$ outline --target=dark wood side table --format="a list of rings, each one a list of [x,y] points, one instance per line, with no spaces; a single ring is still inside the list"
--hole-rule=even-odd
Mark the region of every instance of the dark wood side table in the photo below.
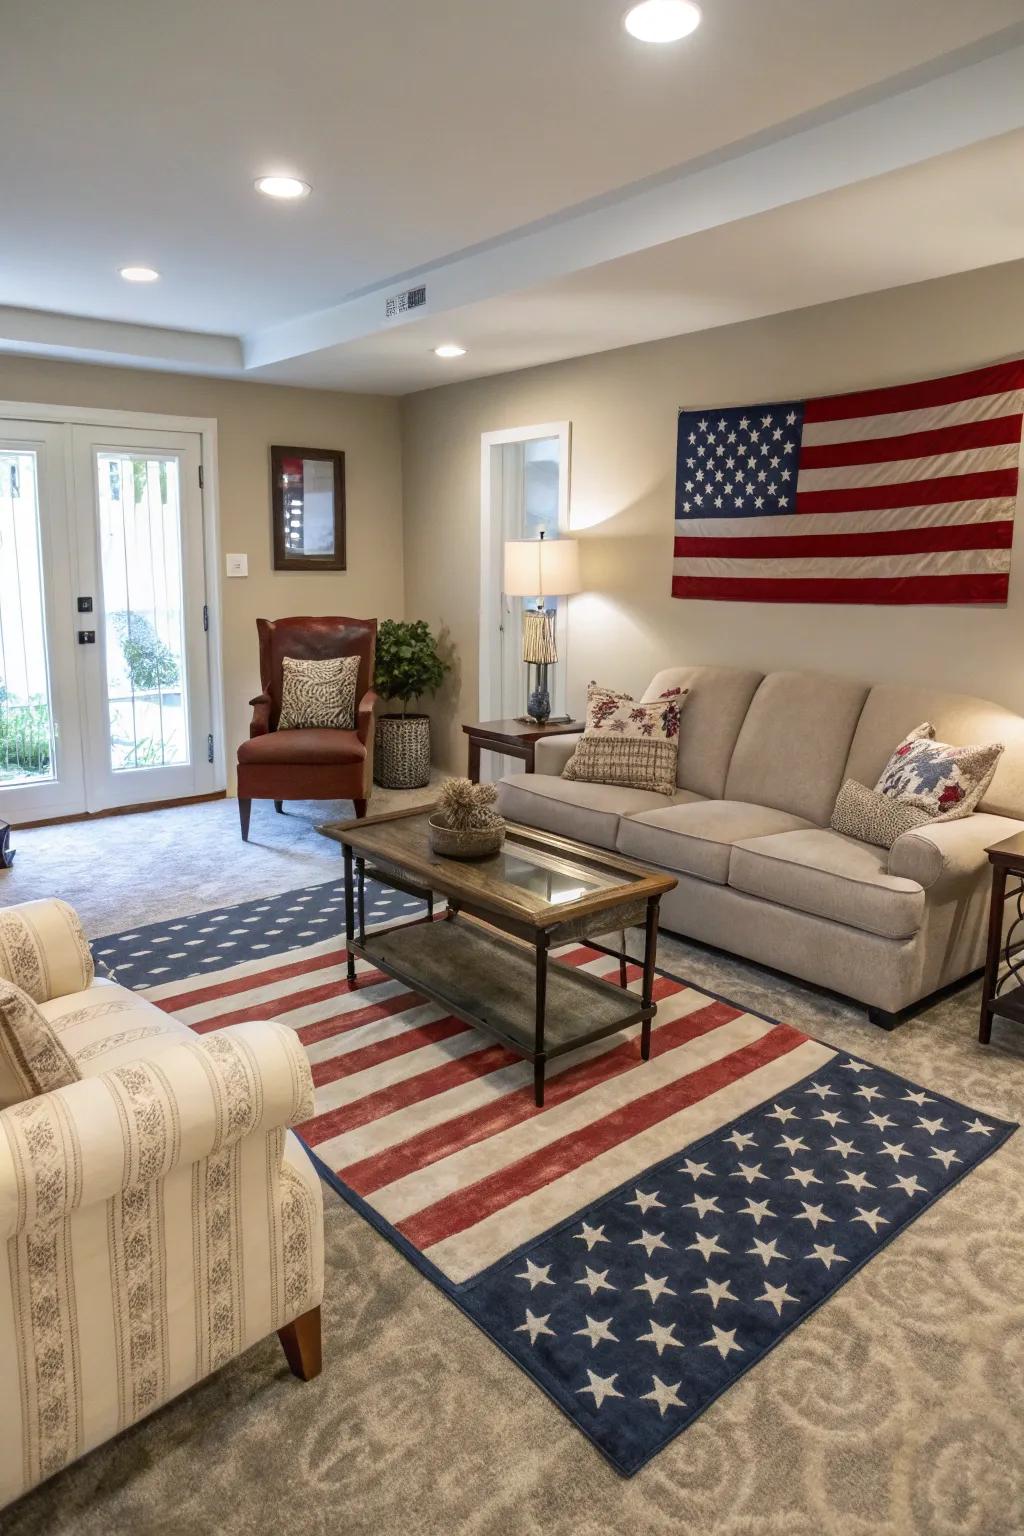
[[[539,725],[531,721],[524,722],[516,719],[505,719],[487,722],[464,724],[462,728],[468,739],[468,776],[474,783],[480,781],[480,751],[484,749],[525,760],[527,773],[534,773],[535,743],[548,736],[583,732],[584,722],[574,720],[567,722]]]
[[[993,1017],[1005,1018],[1024,1025],[1024,952],[1015,957],[1014,950],[1024,944],[1024,832],[994,845],[987,850],[992,869],[992,882],[986,962],[984,976],[979,1035],[979,1043],[986,1044],[990,1042]],[[1016,913],[1003,940],[1005,905],[1008,900],[1016,902]]]

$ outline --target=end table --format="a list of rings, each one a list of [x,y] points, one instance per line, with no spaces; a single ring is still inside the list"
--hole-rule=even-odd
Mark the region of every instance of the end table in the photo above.
[[[1024,834],[1018,834],[990,847],[987,851],[992,868],[992,879],[987,952],[984,976],[979,1033],[980,1044],[990,1043],[993,1017],[1005,1018],[1024,1025],[1024,953],[1015,957],[1014,950],[1024,945]],[[1003,939],[1005,905],[1008,900],[1016,902],[1016,912]],[[1014,882],[1008,891],[1007,884],[1010,879]],[[1004,969],[1000,976],[1001,963]]]
[[[535,743],[543,737],[583,732],[584,723],[578,720],[556,723],[550,722],[540,725],[532,721],[521,721],[513,718],[480,723],[464,724],[462,728],[468,739],[468,776],[474,783],[479,782],[481,750],[487,750],[525,760],[527,773],[534,773]]]

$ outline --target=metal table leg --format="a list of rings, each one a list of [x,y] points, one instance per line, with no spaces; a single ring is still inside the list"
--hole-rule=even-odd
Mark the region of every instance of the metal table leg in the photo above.
[[[660,898],[652,898],[648,901],[645,934],[645,946],[642,991],[642,1004],[644,1008],[653,1007],[653,989],[657,946],[658,920],[660,904]],[[652,1018],[648,1018],[643,1021],[641,1031],[641,1056],[644,1061],[650,1060],[651,1048]]]
[[[546,1059],[545,1041],[546,996],[549,936],[545,933],[538,933],[535,945],[536,980],[534,1084],[536,1105],[541,1108],[544,1103]]]
[[[354,986],[356,982],[355,956],[352,951],[352,944],[355,938],[355,925],[353,879],[354,871],[353,851],[348,844],[343,844],[343,849],[345,880],[345,918],[347,961],[347,978],[349,986]]]
[[[365,944],[366,937],[365,926],[365,858],[357,857],[355,861],[357,884],[358,933],[360,943]]]

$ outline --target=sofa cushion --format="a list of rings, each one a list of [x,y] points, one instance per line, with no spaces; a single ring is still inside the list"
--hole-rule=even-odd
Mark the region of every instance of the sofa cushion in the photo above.
[[[243,742],[238,750],[238,762],[244,764],[263,764],[342,765],[362,762],[367,751],[354,732],[323,728],[311,728],[302,730],[280,730],[262,734]]]
[[[761,804],[789,812],[823,827],[828,823],[842,778],[850,777],[873,783],[851,769],[844,772],[851,742],[868,689],[865,685],[848,679],[811,673],[777,672],[765,677],[750,705],[733,754],[726,783],[725,798]]]
[[[827,829],[815,828],[742,841],[732,849],[728,885],[745,893],[891,939],[912,938],[922,925],[925,905],[924,889],[916,881],[888,874],[886,850],[854,840]]]
[[[897,745],[922,719],[933,723],[936,737],[955,744],[1001,742],[1006,746],[995,773],[980,802],[980,811],[1024,818],[1024,719],[1003,707],[976,697],[930,689],[881,684],[872,687],[865,703],[852,742],[844,776],[874,786]]]
[[[705,800],[645,811],[624,817],[619,826],[617,849],[627,856],[722,884],[727,882],[732,845],[738,840],[809,827],[811,823],[787,813],[749,803],[725,800]]]
[[[643,701],[651,701],[676,688],[688,690],[687,704],[681,721],[676,779],[680,787],[706,797],[719,798],[723,794],[731,756],[750,703],[763,677],[762,673],[747,669],[707,666],[668,668],[656,674],[642,696]]]
[[[5,977],[0,977],[0,1110],[79,1080],[79,1074],[65,1049],[37,1003],[21,988]]]
[[[508,819],[608,849],[615,848],[620,817],[700,798],[680,790],[668,803],[663,794],[611,785],[574,781],[548,775],[516,774],[502,779],[498,785],[498,810]]]
[[[94,1076],[141,1056],[148,1058],[192,1033],[187,1027],[137,994],[106,978],[97,978],[86,990],[42,1004],[39,1010],[82,1077]]]

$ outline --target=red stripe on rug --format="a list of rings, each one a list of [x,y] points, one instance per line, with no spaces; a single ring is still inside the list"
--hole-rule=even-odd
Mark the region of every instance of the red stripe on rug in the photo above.
[[[221,998],[236,995],[254,988],[287,980],[293,977],[344,963],[348,951],[343,946],[307,960],[301,959],[264,970],[255,971],[228,981],[195,987],[155,1001],[155,1005],[164,1011],[171,1012]]]
[[[646,1095],[469,1186],[398,1223],[396,1229],[421,1251],[470,1227],[644,1131],[804,1044],[808,1037],[786,1025],[777,1025],[757,1040],[683,1078]]]
[[[426,1045],[438,1043],[459,1034],[468,1032],[468,1026],[451,1016],[415,1028],[403,1030],[383,1041],[377,1042],[312,1065],[313,1083],[318,1087],[355,1074],[421,1048]]]
[[[428,1000],[411,991],[403,991],[378,1003],[367,1005],[360,1009],[334,1014],[326,1018],[297,1028],[296,1032],[303,1045],[308,1046],[316,1044],[359,1027],[424,1005]]]
[[[204,1033],[247,1020],[284,1018],[291,1012],[332,998],[351,994],[346,980],[342,979],[298,992],[275,996],[261,1002],[249,1003],[230,1011],[213,1015],[190,1026],[196,1033]],[[391,979],[376,969],[359,972],[359,987],[372,986]]]
[[[357,1192],[365,1197],[410,1173],[503,1132],[632,1069],[642,1071],[636,1039],[631,1039],[553,1078],[546,1086],[544,1108],[536,1107],[531,1083],[506,1095],[495,1104],[484,1105],[420,1133],[395,1146],[338,1170],[339,1176]],[[718,1001],[654,1029],[652,1039],[652,1056],[659,1056],[740,1017],[740,1011]]]
[[[480,1078],[523,1062],[523,1057],[501,1046],[493,1045],[425,1071],[415,1076],[368,1095],[354,1103],[342,1105],[311,1120],[299,1129],[311,1145],[318,1145],[337,1136]],[[665,978],[657,978],[654,990],[655,1001],[680,989]]]

